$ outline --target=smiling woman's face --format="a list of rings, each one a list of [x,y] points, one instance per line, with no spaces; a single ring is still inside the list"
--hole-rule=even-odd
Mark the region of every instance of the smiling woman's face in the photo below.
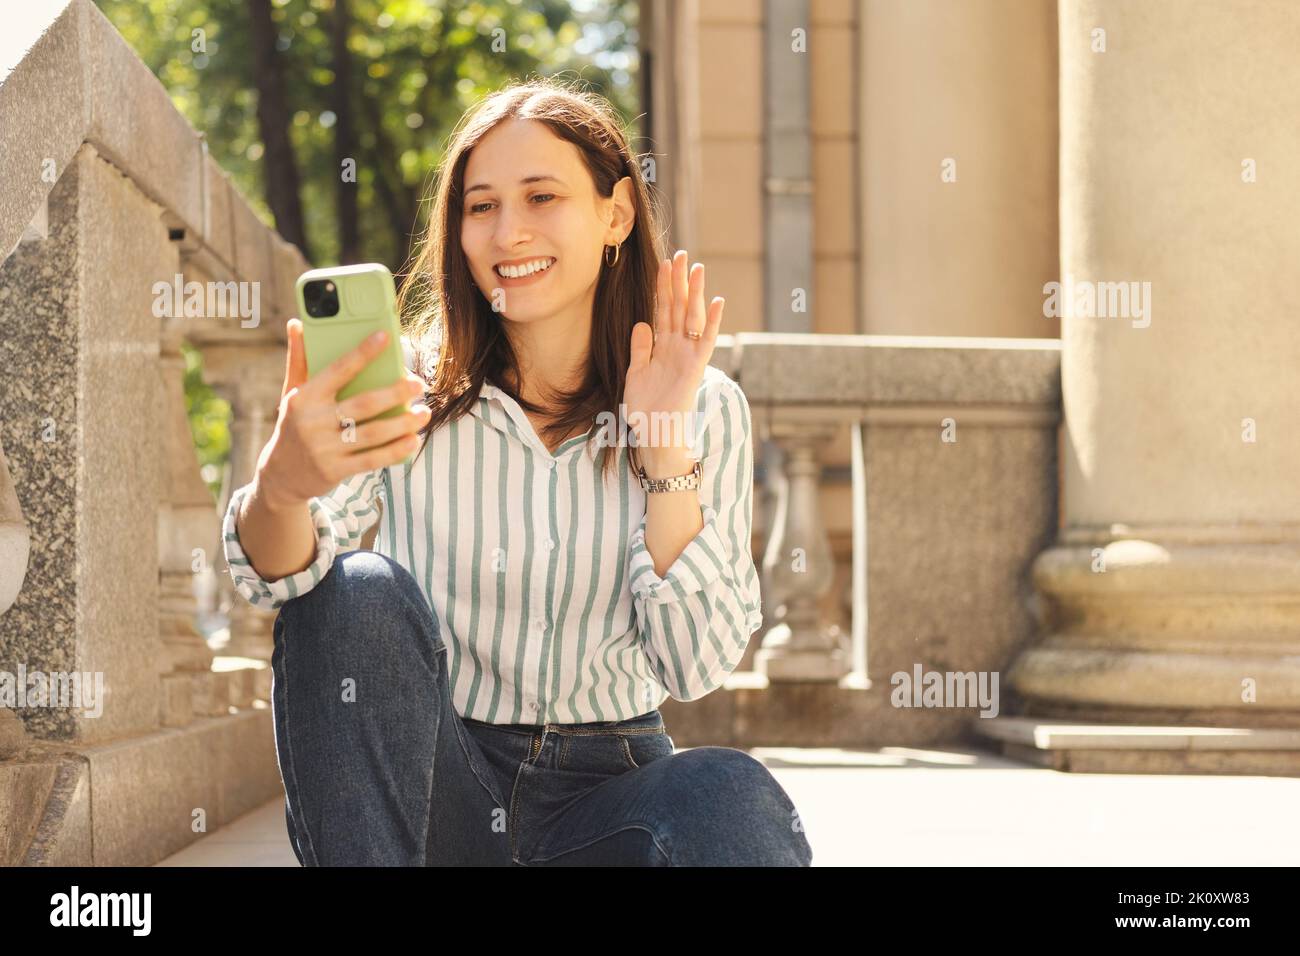
[[[600,269],[612,200],[600,198],[576,147],[554,135],[546,125],[536,120],[511,119],[494,128],[471,151],[465,169],[461,241],[475,283],[510,321],[523,322],[571,313],[573,318],[589,317]]]

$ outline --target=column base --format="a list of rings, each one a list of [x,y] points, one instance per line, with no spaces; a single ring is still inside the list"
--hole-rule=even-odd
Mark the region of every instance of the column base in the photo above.
[[[1300,545],[1269,543],[1165,543],[1127,538],[1096,545],[1060,545],[1041,554],[1035,563],[1032,577],[1041,600],[1040,623],[1045,639],[1022,653],[1008,673],[1008,684],[1025,702],[1024,712],[1046,717],[1139,723],[1194,723],[1244,727],[1300,727]]]

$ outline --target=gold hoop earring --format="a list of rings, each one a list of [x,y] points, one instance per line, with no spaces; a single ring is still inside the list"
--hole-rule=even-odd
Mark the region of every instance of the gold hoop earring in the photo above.
[[[606,265],[612,267],[616,265],[618,260],[621,248],[621,243],[612,245],[615,249],[615,254],[613,262],[609,261],[608,251],[609,246],[608,244],[604,246],[604,258]]]

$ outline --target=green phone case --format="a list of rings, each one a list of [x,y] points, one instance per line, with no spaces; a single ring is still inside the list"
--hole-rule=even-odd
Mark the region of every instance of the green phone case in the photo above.
[[[382,264],[366,263],[354,265],[310,270],[298,277],[295,288],[299,319],[304,323],[303,335],[309,378],[337,359],[356,348],[370,335],[382,329],[390,333],[385,349],[336,394],[339,402],[359,393],[391,385],[404,376],[405,366],[401,345],[401,330],[396,308],[395,284],[391,272]],[[320,317],[309,314],[304,293],[305,286],[316,279],[334,282],[338,301],[338,314]],[[402,414],[408,406],[401,403],[373,417],[384,418]],[[415,457],[414,453],[404,461],[409,465]]]

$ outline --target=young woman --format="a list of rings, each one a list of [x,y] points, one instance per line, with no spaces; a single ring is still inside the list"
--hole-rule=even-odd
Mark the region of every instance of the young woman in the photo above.
[[[535,80],[488,96],[457,125],[437,179],[428,231],[401,295],[410,380],[337,403],[335,395],[382,347],[368,343],[307,381],[300,321],[289,321],[287,368],[278,422],[250,483],[233,494],[223,528],[235,586],[255,606],[280,609],[275,625],[273,713],[289,833],[303,865],[809,865],[812,854],[791,799],[761,763],[739,749],[709,746],[676,753],[657,706],[667,697],[693,701],[721,685],[761,623],[759,579],[751,557],[752,445],[749,407],[739,385],[710,365],[724,300],[703,304],[703,266],[688,269],[684,250],[667,260],[650,190],[609,103],[591,94]],[[408,415],[366,422],[375,412],[420,395],[424,400]],[[377,520],[375,550],[350,550]],[[340,424],[365,421],[345,444]]]

